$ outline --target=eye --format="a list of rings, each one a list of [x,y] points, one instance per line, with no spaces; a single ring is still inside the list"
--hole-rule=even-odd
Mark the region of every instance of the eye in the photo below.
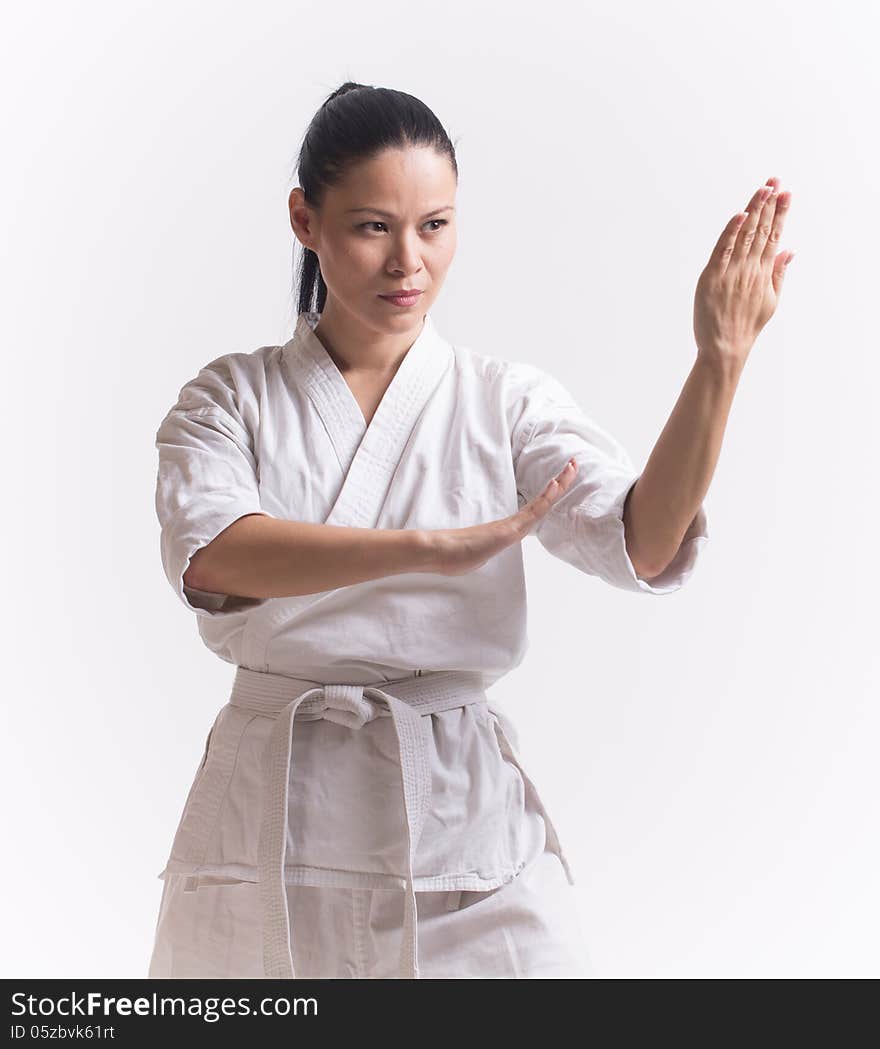
[[[360,224],[358,228],[366,228],[376,226],[385,226],[386,224],[378,219]],[[440,227],[448,225],[448,220],[443,219],[435,220],[428,220],[426,225],[439,224]],[[429,232],[439,232],[439,229],[434,229]]]

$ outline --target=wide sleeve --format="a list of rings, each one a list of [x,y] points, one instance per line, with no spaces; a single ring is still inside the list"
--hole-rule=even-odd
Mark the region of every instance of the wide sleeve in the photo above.
[[[262,513],[253,441],[238,406],[236,390],[222,358],[206,367],[180,391],[177,403],[169,410],[159,427],[155,439],[159,457],[155,501],[160,527],[160,551],[165,574],[183,604],[198,616],[220,616],[238,613],[264,603],[264,599],[229,595],[195,589],[184,584],[183,577],[196,551],[245,514]]]
[[[661,574],[646,581],[637,574],[626,549],[623,510],[627,495],[640,476],[623,446],[582,409],[558,380],[534,366],[517,365],[516,371],[520,378],[514,403],[512,441],[519,507],[538,495],[572,457],[577,461],[578,473],[573,484],[532,532],[550,553],[587,574],[597,576],[609,584],[625,590],[655,594],[666,594],[680,589],[692,573],[700,552],[709,537],[705,508],[702,504],[687,530],[672,561]]]

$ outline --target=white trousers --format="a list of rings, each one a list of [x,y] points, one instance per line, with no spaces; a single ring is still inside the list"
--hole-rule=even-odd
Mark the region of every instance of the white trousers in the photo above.
[[[557,855],[545,850],[510,882],[489,891],[417,891],[419,975],[427,979],[590,978],[594,976],[572,890]],[[148,978],[264,978],[258,883],[200,877],[196,891],[183,891],[187,875],[167,873],[164,882]],[[292,948],[297,978],[379,979],[398,978],[405,896],[402,891],[286,885],[291,928],[295,931]]]

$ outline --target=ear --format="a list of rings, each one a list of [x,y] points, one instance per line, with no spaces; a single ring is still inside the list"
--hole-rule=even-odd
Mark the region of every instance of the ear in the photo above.
[[[306,202],[304,192],[300,187],[294,187],[291,191],[288,198],[288,208],[291,227],[296,236],[305,247],[314,249],[315,238],[313,228],[313,212]]]

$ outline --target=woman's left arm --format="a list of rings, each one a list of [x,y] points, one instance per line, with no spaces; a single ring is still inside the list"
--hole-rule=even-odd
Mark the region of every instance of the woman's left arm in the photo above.
[[[660,574],[671,561],[705,497],[717,463],[732,401],[745,363],[758,335],[777,308],[786,267],[794,253],[776,251],[792,194],[778,192],[778,179],[771,179],[753,195],[748,211],[735,215],[726,226],[698,282],[694,306],[694,330],[698,348],[697,358],[668,420],[623,508],[627,551],[634,565],[645,580]]]

